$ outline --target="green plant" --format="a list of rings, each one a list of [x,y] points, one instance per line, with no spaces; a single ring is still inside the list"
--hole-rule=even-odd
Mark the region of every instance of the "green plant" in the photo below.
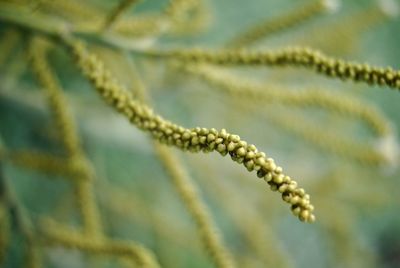
[[[79,250],[93,256],[107,255],[117,257],[118,262],[130,266],[157,267],[163,264],[150,249],[138,243],[109,236],[104,226],[98,199],[103,193],[96,194],[96,181],[100,180],[84,147],[79,129],[80,115],[74,116],[63,84],[65,79],[59,64],[68,64],[68,72],[86,79],[94,90],[108,105],[151,138],[156,157],[148,165],[156,166],[159,160],[177,193],[196,225],[196,232],[214,265],[218,267],[234,267],[238,261],[217,226],[189,171],[185,170],[178,156],[166,146],[175,147],[185,152],[200,153],[217,152],[244,166],[250,172],[254,172],[267,183],[272,191],[278,191],[295,216],[306,222],[315,222],[314,207],[310,202],[310,196],[268,156],[238,136],[223,129],[197,127],[187,128],[166,119],[153,110],[150,97],[143,78],[143,65],[157,62],[173,72],[182,72],[217,90],[232,110],[242,114],[259,115],[327,152],[374,167],[397,164],[396,150],[390,151],[385,147],[396,146],[394,130],[390,122],[380,110],[368,102],[341,92],[332,93],[318,87],[293,90],[280,81],[268,82],[244,78],[241,68],[252,67],[291,67],[294,72],[310,69],[327,77],[398,89],[400,85],[400,72],[390,67],[384,68],[339,59],[310,48],[299,47],[267,50],[249,47],[262,39],[307,22],[322,15],[327,9],[326,1],[314,1],[287,14],[249,28],[218,49],[179,48],[150,44],[163,35],[177,36],[198,33],[206,26],[209,15],[205,3],[200,0],[171,0],[156,14],[138,13],[127,17],[128,9],[140,8],[140,1],[122,1],[112,7],[100,1],[93,4],[74,1],[0,1],[0,20],[4,23],[0,62],[7,61],[6,57],[21,39],[30,44],[21,47],[22,63],[29,62],[29,72],[44,90],[53,124],[51,129],[55,138],[48,137],[51,145],[40,149],[16,149],[5,142],[0,152],[2,162],[24,169],[29,169],[49,177],[62,177],[71,187],[72,197],[79,215],[61,222],[48,215],[31,218],[22,204],[13,193],[11,179],[6,179],[7,172],[0,170],[1,182],[5,185],[0,197],[0,261],[6,258],[10,242],[10,221],[15,221],[26,245],[25,267],[42,267],[43,248],[61,247]],[[328,130],[322,130],[306,116],[297,115],[296,109],[316,109],[330,115],[338,115],[362,124],[373,136],[358,142],[346,134],[341,136]],[[240,230],[257,255],[262,255],[266,247],[242,223]],[[336,223],[335,218],[327,216],[323,224],[343,238],[349,233],[350,223]],[[19,81],[24,70],[17,64],[7,76]],[[261,230],[262,224],[256,213],[249,212],[249,223]],[[207,112],[207,106],[193,99],[189,100],[190,105]],[[341,203],[337,202],[341,214],[351,222],[348,211]],[[265,256],[262,260],[270,265],[291,265],[283,261],[270,262]],[[239,260],[239,266],[252,266],[250,257]],[[322,192],[328,198],[330,193],[317,183],[315,193]],[[251,129],[251,120],[239,120],[245,129]],[[96,267],[99,258],[90,256],[89,263]],[[319,197],[320,203],[327,207],[326,201]],[[57,211],[66,206],[64,200]],[[230,70],[233,66],[240,70]]]

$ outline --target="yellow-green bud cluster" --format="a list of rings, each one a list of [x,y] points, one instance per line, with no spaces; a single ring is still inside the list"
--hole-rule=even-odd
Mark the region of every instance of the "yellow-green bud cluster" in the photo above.
[[[273,51],[251,51],[242,49],[230,50],[209,51],[200,49],[161,51],[146,51],[147,55],[158,57],[167,57],[192,63],[199,62],[209,63],[223,65],[244,65],[257,66],[261,65],[268,66],[299,66],[311,69],[332,78],[339,78],[345,80],[351,80],[357,82],[364,82],[373,85],[385,85],[392,88],[400,89],[400,71],[394,70],[390,67],[385,68],[345,61],[327,56],[320,52],[310,48],[296,47],[290,47]]]
[[[117,82],[105,68],[103,64],[95,55],[88,52],[83,43],[77,42],[72,42],[72,48],[76,58],[77,65],[94,85],[104,99],[121,113],[128,117],[130,121],[141,129],[150,133],[154,139],[171,146],[175,146],[183,150],[187,150],[193,152],[208,152],[217,151],[224,156],[229,154],[234,162],[243,164],[249,171],[256,171],[258,177],[263,178],[270,186],[273,191],[279,191],[282,195],[283,200],[290,204],[293,212],[302,221],[312,222],[316,219],[312,213],[313,207],[310,203],[310,198],[303,189],[297,187],[297,183],[287,176],[282,173],[282,168],[276,165],[272,159],[267,157],[263,152],[259,152],[255,146],[241,140],[239,136],[230,134],[223,129],[220,132],[215,129],[197,128],[187,129],[172,123],[155,114],[149,107],[137,101],[132,99],[128,92]]]

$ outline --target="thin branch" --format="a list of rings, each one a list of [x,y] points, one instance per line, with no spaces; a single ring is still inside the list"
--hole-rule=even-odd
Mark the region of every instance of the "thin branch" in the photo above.
[[[232,39],[227,42],[227,46],[234,47],[238,47],[249,46],[263,38],[265,38],[276,33],[281,33],[285,30],[298,26],[316,17],[321,14],[327,10],[326,0],[317,0],[310,3],[300,5],[294,8],[288,12],[279,16],[275,18],[269,18],[249,27],[249,28],[240,33]]]
[[[139,3],[142,0],[121,0],[121,1],[110,13],[107,17],[102,28],[102,31],[105,31],[111,28],[113,24],[115,24],[119,17],[130,8],[135,5]]]

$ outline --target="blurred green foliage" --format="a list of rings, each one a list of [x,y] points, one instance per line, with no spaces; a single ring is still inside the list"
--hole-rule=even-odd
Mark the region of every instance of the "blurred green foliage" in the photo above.
[[[180,125],[225,128],[252,142],[270,155],[308,191],[316,208],[317,222],[303,225],[289,215],[277,195],[270,192],[265,185],[238,166],[213,154],[191,154],[173,149],[194,181],[238,267],[400,267],[399,196],[397,190],[399,174],[396,142],[400,128],[400,95],[396,90],[330,79],[300,68],[290,67],[277,68],[219,67],[240,80],[252,79],[269,88],[279,85],[279,89],[295,92],[310,88],[324,90],[343,98],[361,100],[367,110],[378,111],[390,125],[391,133],[386,137],[378,137],[359,120],[324,109],[250,100],[229,94],[182,70],[172,63],[151,58],[133,52],[128,56],[133,62],[157,113]],[[195,225],[153,149],[151,139],[105,105],[74,65],[70,56],[62,46],[54,46],[48,54],[49,63],[63,88],[77,125],[83,149],[96,172],[93,188],[106,238],[138,242],[153,252],[162,267],[214,267],[204,250]],[[44,216],[75,228],[82,225],[71,183],[63,178],[18,166],[3,154],[0,164],[0,261],[3,255],[3,267],[26,267],[25,260],[31,246],[37,248],[43,267],[116,267],[121,265],[118,258],[89,254],[85,251],[57,246],[46,246],[34,243],[24,229],[36,232]],[[34,14],[45,14],[74,25],[76,19],[63,14],[62,1],[16,1],[0,1],[0,126],[1,144],[6,151],[38,150],[60,156],[60,134],[56,128],[44,95],[31,69],[27,53],[30,40],[35,33],[27,27],[16,26],[8,19],[9,7],[24,5]],[[248,49],[278,48],[295,45],[312,47],[332,56],[379,66],[400,67],[399,36],[399,17],[388,16],[380,10],[383,0],[343,1],[337,11],[321,13],[306,21],[260,40]],[[190,23],[192,17],[182,19],[185,27],[163,32],[134,33],[123,40],[133,46],[165,49],[197,47],[222,48],[233,38],[256,23],[298,10],[311,2],[240,0],[192,1],[204,3],[204,24]],[[318,145],[311,135],[332,135],[318,137],[328,144],[333,144],[333,137],[343,137],[350,143],[358,143],[390,157],[390,161],[374,164],[361,162]],[[127,66],[126,53],[92,40],[90,35],[80,34],[91,44],[91,48],[110,68],[118,79],[136,94],[134,77]],[[169,2],[165,1],[142,1],[121,15],[121,21],[150,14],[158,15]],[[84,17],[81,22],[102,21],[120,2],[94,0],[82,2],[64,1],[66,5],[87,6],[99,11],[100,18]],[[307,127],[303,135],[293,129],[298,125]],[[7,233],[8,239],[7,247],[1,248]]]

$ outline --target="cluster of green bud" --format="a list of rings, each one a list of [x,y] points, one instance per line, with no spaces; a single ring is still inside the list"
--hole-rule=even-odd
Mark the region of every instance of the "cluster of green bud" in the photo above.
[[[270,186],[271,190],[280,192],[284,201],[290,204],[293,212],[301,221],[313,222],[316,218],[312,213],[313,207],[310,203],[310,198],[303,189],[297,187],[297,183],[288,176],[284,175],[281,167],[277,166],[272,158],[267,157],[264,152],[259,152],[257,148],[253,145],[241,140],[238,135],[230,134],[225,129],[220,130],[203,128],[198,127],[190,129],[184,128],[164,119],[160,116],[154,113],[152,109],[146,105],[133,99],[127,90],[116,81],[97,56],[89,52],[81,42],[75,41],[71,43],[73,52],[78,66],[86,77],[90,80],[102,97],[119,112],[123,114],[135,125],[141,129],[150,133],[152,137],[160,142],[168,145],[177,147],[183,150],[193,152],[207,152],[217,151],[223,156],[229,154],[233,161],[244,165],[249,172],[253,171],[257,172],[257,176],[265,180]]]
[[[289,47],[272,51],[253,51],[242,49],[228,49],[215,51],[198,49],[184,49],[165,51],[150,50],[144,52],[149,56],[170,58],[192,63],[208,63],[221,65],[262,66],[291,66],[295,67],[299,66],[311,69],[328,77],[367,83],[371,85],[384,85],[393,88],[400,89],[400,71],[392,69],[391,67],[377,67],[366,64],[360,64],[330,57],[325,55],[321,52],[310,48],[298,47]]]

